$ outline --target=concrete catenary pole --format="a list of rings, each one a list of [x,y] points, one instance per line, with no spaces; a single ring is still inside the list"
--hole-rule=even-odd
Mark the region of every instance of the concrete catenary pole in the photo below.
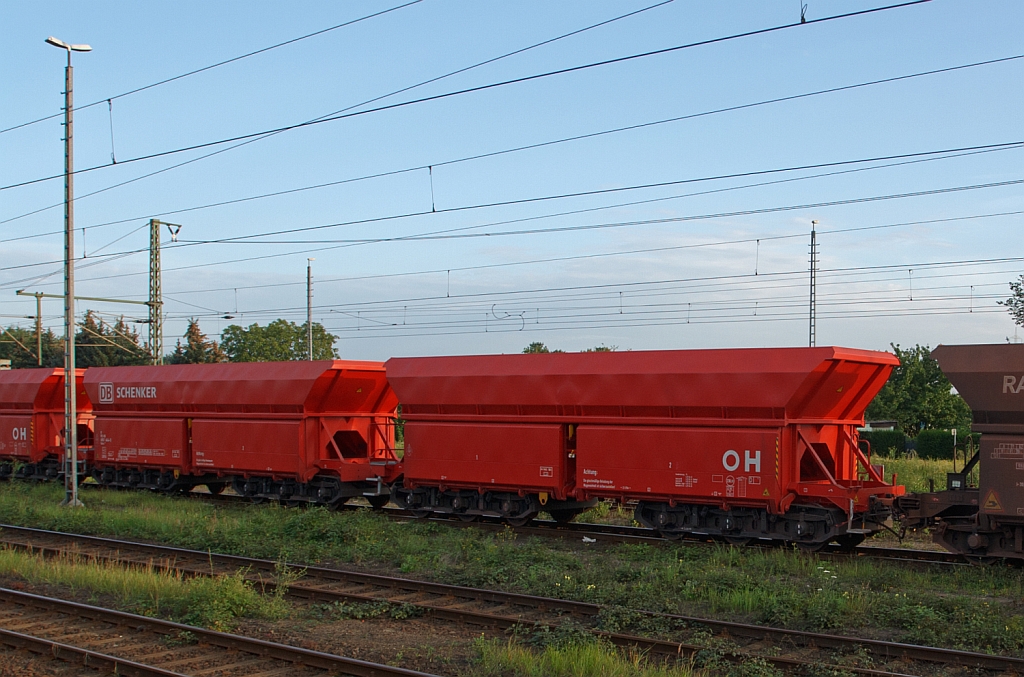
[[[313,343],[312,308],[312,287],[311,264],[316,258],[307,258],[307,337],[308,349],[307,356],[309,361],[314,360]]]
[[[65,357],[64,361],[65,391],[64,443],[65,451],[65,483],[66,493],[63,505],[79,507],[83,505],[78,497],[77,383],[75,357],[74,266],[73,129],[73,82],[72,51],[85,52],[91,51],[91,46],[69,44],[50,36],[45,42],[68,52],[65,76],[65,114],[64,118],[65,132],[65,283],[64,287],[65,313]]]

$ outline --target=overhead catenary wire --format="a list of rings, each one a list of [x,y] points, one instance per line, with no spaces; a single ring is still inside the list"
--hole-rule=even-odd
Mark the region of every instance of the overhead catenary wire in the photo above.
[[[270,51],[380,16],[423,2],[423,0],[412,0],[403,4],[376,12],[323,29],[262,48],[164,79],[76,107],[75,111],[81,111],[114,100],[122,98],[154,88]],[[0,130],[0,134],[6,133],[59,117],[64,114],[62,112],[41,117],[6,128]]]
[[[905,2],[819,18],[802,23],[790,23],[633,54],[480,85],[385,105],[363,110],[352,111],[319,119],[219,139],[134,157],[117,164],[128,164],[207,148],[326,123],[405,107],[547,78],[677,52],[681,50],[710,45],[738,39],[767,34],[788,29],[861,16],[928,3],[933,0],[909,0]],[[64,173],[0,186],[0,191],[26,186],[63,177]],[[113,166],[105,164],[75,170],[75,174],[85,173]]]
[[[884,195],[868,196],[839,200],[695,215],[689,215],[641,221],[621,222],[482,233],[457,233],[465,228],[450,229],[447,234],[420,235],[357,240],[333,246],[270,254],[222,261],[203,263],[164,269],[165,271],[178,270],[284,257],[351,246],[355,244],[433,240],[493,237],[561,232],[573,232],[668,223],[676,223],[820,208],[920,197],[1024,184],[1024,179],[1013,180]],[[0,271],[58,264],[60,260],[12,266],[0,267]],[[148,248],[99,256],[125,256],[147,251]],[[179,242],[166,248],[172,249],[206,243]],[[0,287],[7,287],[12,283],[2,283]],[[134,274],[122,274],[114,277],[123,277]],[[92,279],[109,279],[110,277]]]
[[[346,112],[463,73],[579,34],[626,19],[673,2],[675,0],[663,0],[654,4],[632,11],[565,33],[477,62],[467,66],[402,87],[312,119],[307,122],[314,122],[320,119]],[[278,132],[272,132],[195,158],[134,177],[91,192],[76,196],[76,201],[109,191],[148,178],[275,136]],[[0,221],[0,225],[62,206],[64,203],[57,203],[12,217]],[[144,217],[151,218],[175,214],[179,211]]]

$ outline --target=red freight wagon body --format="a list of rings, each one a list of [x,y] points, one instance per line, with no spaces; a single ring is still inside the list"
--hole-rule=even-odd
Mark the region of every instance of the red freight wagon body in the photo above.
[[[216,492],[230,484],[239,492],[250,497],[336,505],[350,497],[367,494],[376,503],[387,496],[383,485],[401,470],[393,451],[396,400],[385,379],[383,364],[370,362],[322,361],[95,368],[88,370],[84,385],[96,405],[97,458],[92,475],[102,484],[184,491],[203,483]]]
[[[14,476],[20,479],[54,479],[60,474],[63,455],[64,401],[64,369],[40,368],[0,371],[0,478]],[[80,448],[91,444],[91,404],[82,387],[84,370],[78,370],[78,431],[81,460],[86,461],[88,451]]]
[[[739,541],[750,537],[784,538],[814,546],[842,537],[850,543],[888,519],[891,500],[900,491],[886,482],[858,448],[856,430],[865,409],[898,361],[887,353],[828,347],[808,348],[515,355],[393,359],[387,362],[388,378],[403,405],[406,438],[405,475],[392,497],[414,509],[502,515],[520,520],[543,508],[564,517],[596,497],[640,501],[637,518],[671,535],[689,531],[720,534]],[[561,440],[527,445],[515,437],[522,426],[558,427]],[[504,464],[512,460],[504,480],[496,476],[494,486],[476,468],[482,464]]]

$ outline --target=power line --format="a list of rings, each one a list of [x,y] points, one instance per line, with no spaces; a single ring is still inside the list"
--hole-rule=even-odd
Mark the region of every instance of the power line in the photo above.
[[[927,3],[933,0],[911,0],[906,2],[809,20],[804,23],[792,23],[766,28],[614,58],[457,90],[363,110],[350,112],[318,119],[192,145],[122,160],[118,165],[122,165],[264,136],[354,117],[453,97],[541,79],[675,52],[686,49],[771,33],[792,28],[859,16]],[[0,187],[1,191],[64,177],[59,174]],[[89,172],[114,166],[110,163],[76,170],[76,174]]]
[[[675,0],[662,0],[661,2],[605,20],[522,47],[428,79],[417,82],[312,119],[307,122],[313,122],[367,105],[486,65],[616,22],[668,4]],[[173,165],[126,180],[76,197],[76,201],[188,165],[273,136],[280,132],[274,132]],[[0,221],[0,225],[61,206],[64,203],[58,203]],[[165,216],[189,210],[162,213]],[[139,218],[155,218],[155,215]]]
[[[103,98],[82,106],[78,106],[75,110],[79,111],[144,91],[207,71],[263,53],[367,20],[393,12],[419,3],[424,0],[411,0],[410,2],[351,20],[295,38],[237,56],[181,74],[146,85],[112,96]],[[59,117],[64,113],[57,113],[12,126],[4,129],[0,129],[0,134],[16,130]]]
[[[911,198],[1022,184],[1024,179],[1005,181],[894,194],[853,198],[840,200],[696,215],[689,215],[639,221],[623,222],[479,233],[456,233],[467,228],[457,228],[439,232],[444,234],[401,236],[348,241],[336,246],[285,252],[170,268],[164,271],[172,271],[259,260],[264,260],[346,247],[358,244],[372,244],[390,242],[401,242],[511,236],[580,231],[671,223],[677,223],[773,213]],[[59,260],[39,263],[0,267],[0,271],[57,264]],[[132,255],[149,249],[139,249],[102,256]],[[179,243],[166,248],[171,249],[208,243]],[[135,275],[130,273],[89,279],[94,280]],[[3,283],[0,287],[8,287],[11,283]]]

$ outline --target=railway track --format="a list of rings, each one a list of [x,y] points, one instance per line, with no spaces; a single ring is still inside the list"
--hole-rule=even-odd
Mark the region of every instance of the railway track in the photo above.
[[[456,517],[434,516],[427,518],[416,518],[411,511],[398,508],[384,508],[377,511],[393,519],[407,521],[414,520],[442,523],[458,527],[473,527],[496,531],[512,529],[519,534],[561,538],[592,538],[597,541],[621,543],[650,543],[663,544],[670,541],[655,534],[653,530],[644,527],[576,522],[560,523],[550,520],[535,519],[522,527],[511,527],[499,519],[485,517],[469,522],[462,521]],[[834,557],[865,557],[874,559],[947,565],[971,565],[970,561],[961,555],[944,551],[870,546],[860,546],[848,551],[835,544],[830,544],[817,553]],[[251,502],[247,498],[233,494],[222,494],[218,495],[193,493],[189,495],[217,502]],[[703,536],[695,535],[682,540],[689,542],[722,543],[726,541]],[[779,547],[770,541],[760,545],[752,543],[750,547]],[[343,505],[344,510],[363,509],[363,506]]]
[[[361,677],[433,677],[425,673],[373,663],[87,605],[0,588],[0,644],[10,648],[27,650],[42,657],[90,668],[101,673],[142,677],[173,677],[211,675],[228,677],[314,677],[333,675],[349,675]]]
[[[599,631],[599,619],[610,610],[602,605],[457,586],[328,568],[287,565],[298,578],[287,585],[289,597],[313,602],[386,603],[414,608],[426,616],[497,630],[507,630],[514,627],[551,628],[570,618],[612,643],[638,647],[653,654],[692,655],[707,649],[707,642],[694,641],[694,633],[702,631],[737,642],[724,655],[725,659],[746,660],[755,655],[789,674],[834,662],[833,654],[867,650],[875,662],[875,667],[843,667],[844,673],[862,675],[935,674],[943,665],[1008,673],[1024,673],[1024,659],[807,632],[678,615],[639,611],[628,613],[672,627],[688,639],[672,641]],[[102,538],[0,525],[0,544],[53,556],[68,554],[122,564],[141,564],[178,571],[185,575],[207,575],[247,570],[250,577],[270,591],[281,566],[278,562]]]

